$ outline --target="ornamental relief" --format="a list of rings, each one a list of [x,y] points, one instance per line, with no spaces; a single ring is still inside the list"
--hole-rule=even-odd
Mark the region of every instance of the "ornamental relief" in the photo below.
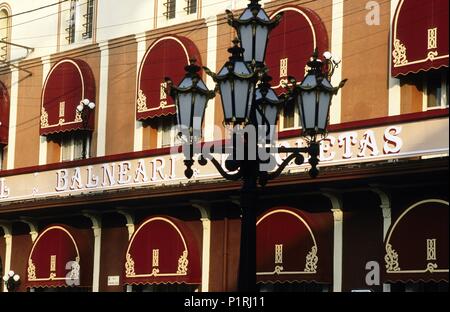
[[[138,92],[138,96],[136,101],[137,111],[139,113],[143,113],[156,110],[174,107],[176,105],[172,104],[168,104],[166,94],[165,87],[166,83],[162,83],[164,84],[161,84],[161,98],[158,107],[148,108],[147,105],[147,97],[141,89]]]
[[[75,280],[79,280],[80,276],[80,258],[77,256],[74,261],[68,262],[71,263],[71,269],[65,277],[57,277],[56,270],[56,256],[50,256],[50,273],[48,278],[37,278],[36,273],[36,267],[31,258],[28,260],[27,275],[29,281],[45,281],[64,280],[68,279]]]
[[[65,119],[60,117],[58,120],[58,123],[49,125],[48,114],[48,113],[45,108],[46,107],[42,107],[41,110],[40,122],[41,128],[48,128],[57,126],[61,126],[79,123],[83,121],[82,118],[81,114],[82,113],[77,110],[76,109],[74,121],[70,122],[66,122]]]
[[[391,244],[387,243],[385,248],[386,252],[384,259],[385,259],[386,265],[385,265],[387,273],[424,273],[428,272],[431,273],[442,273],[449,272],[449,269],[438,269],[438,265],[433,262],[428,262],[425,269],[419,270],[421,269],[411,270],[402,270],[399,265],[399,256],[397,252],[393,248]],[[435,254],[435,248],[436,244],[435,240],[427,240],[427,261],[436,260]]]
[[[257,275],[283,275],[292,274],[290,275],[299,274],[313,274],[317,273],[318,265],[318,261],[319,259],[317,253],[318,249],[316,245],[313,245],[307,255],[306,254],[305,269],[302,271],[284,271],[284,267],[280,261],[275,261],[274,271],[270,272],[257,272]],[[282,250],[279,246],[283,245],[276,245],[276,255],[276,260],[280,260]]]
[[[406,54],[406,48],[404,44],[403,45],[399,39],[395,39],[394,42],[394,50],[392,53],[393,58],[394,66],[404,65],[408,63],[407,57]]]
[[[428,35],[427,38],[427,50],[426,54],[423,59],[411,61],[407,60],[407,49],[405,45],[398,39],[394,36],[392,59],[394,67],[400,67],[408,65],[417,64],[429,61],[434,61],[440,59],[448,58],[449,54],[443,55],[439,55],[438,48],[438,31],[437,27],[435,28],[431,28],[427,30]]]
[[[153,277],[164,276],[173,276],[188,275],[188,266],[189,262],[188,257],[188,251],[184,250],[181,256],[179,257],[178,262],[177,273],[160,273],[160,269],[157,267],[153,267],[151,273],[147,274],[136,274],[135,269],[135,264],[134,260],[128,252],[126,255],[125,269],[126,277],[130,278],[137,277],[135,278],[144,277],[148,277],[155,276]],[[159,249],[158,251],[158,266],[159,264]],[[154,257],[151,264],[154,265]],[[155,254],[153,252],[153,257]]]

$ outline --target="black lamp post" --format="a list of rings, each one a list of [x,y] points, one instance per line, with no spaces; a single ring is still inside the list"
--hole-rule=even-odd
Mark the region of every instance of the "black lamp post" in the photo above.
[[[328,79],[337,63],[331,61],[330,53],[326,52],[325,62],[327,66],[320,60],[316,49],[308,64],[310,70],[299,85],[291,76],[286,95],[280,99],[271,88],[269,83],[271,79],[268,75],[264,63],[265,52],[270,30],[278,24],[281,15],[271,21],[256,0],[250,0],[250,3],[237,21],[228,11],[229,23],[236,28],[240,38],[233,41],[233,47],[227,50],[232,54],[217,75],[204,66],[206,73],[212,77],[221,96],[224,116],[224,123],[233,126],[233,139],[230,144],[222,145],[222,153],[230,155],[225,162],[226,171],[210,151],[201,151],[198,161],[203,167],[209,160],[226,180],[243,180],[240,196],[240,201],[242,216],[238,291],[256,291],[256,215],[258,183],[263,187],[270,180],[279,176],[287,165],[293,160],[298,166],[304,163],[303,153],[309,154],[310,176],[314,178],[318,175],[319,151],[320,137],[326,136],[331,98],[344,85],[345,80],[340,83],[338,87],[333,87]],[[200,141],[203,118],[207,100],[214,97],[214,92],[208,90],[198,74],[199,67],[192,63],[186,69],[186,74],[179,86],[174,86],[168,77],[169,93],[175,100],[179,125],[186,136],[185,163],[186,167],[185,176],[190,179],[193,174],[193,144]],[[308,143],[307,147],[295,148],[267,146],[268,142],[273,144],[273,135],[280,106],[289,102],[295,102],[298,106],[301,114],[302,132]],[[278,167],[273,155],[277,153],[286,153],[290,155]],[[257,138],[252,139],[246,130],[253,126]],[[243,153],[238,157],[238,151],[243,149]]]
[[[80,116],[82,121],[84,134],[83,135],[82,157],[82,159],[86,159],[87,153],[87,140],[88,130],[87,130],[91,111],[93,111],[95,107],[95,103],[90,101],[89,99],[83,99],[80,103],[76,108],[78,114],[82,115]]]

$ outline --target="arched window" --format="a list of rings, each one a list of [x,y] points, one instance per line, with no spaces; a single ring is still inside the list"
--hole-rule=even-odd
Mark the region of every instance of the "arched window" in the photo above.
[[[8,43],[10,39],[9,37],[10,27],[10,15],[9,11],[4,5],[0,5],[0,61],[4,62],[8,60]]]
[[[63,18],[65,18],[65,38],[68,44],[79,42],[84,40],[92,38],[93,34],[94,1],[95,0],[80,1],[82,0],[70,0],[69,7],[62,10],[65,14],[63,14]]]

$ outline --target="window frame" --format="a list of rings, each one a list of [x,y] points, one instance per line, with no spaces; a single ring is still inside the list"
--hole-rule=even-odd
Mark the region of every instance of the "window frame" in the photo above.
[[[95,27],[94,26],[94,20],[96,13],[96,0],[70,0],[68,7],[68,18],[65,22],[65,28],[63,28],[67,45],[71,45],[86,42],[84,41],[92,40],[94,36]]]
[[[159,118],[157,122],[157,148],[165,148],[174,146],[176,143],[176,133],[177,135],[176,126],[176,121],[175,116],[169,116],[167,117]],[[163,145],[163,140],[164,132],[163,127],[165,126],[163,122],[166,122],[168,118],[170,118],[174,121],[172,121],[172,126],[170,130],[170,144],[168,145]]]
[[[198,9],[198,0],[185,0],[186,2],[186,7],[183,9],[186,11],[187,15],[189,15],[197,13]]]
[[[280,110],[279,117],[279,131],[285,131],[292,130],[301,129],[300,121],[300,117],[299,110],[297,105],[294,105],[294,126],[292,127],[285,127],[284,124],[285,111],[284,107]]]
[[[432,75],[425,75],[422,84],[422,110],[425,111],[440,109],[445,109],[449,107],[448,103],[449,101],[449,81],[447,76],[448,72],[444,71],[439,73],[440,77],[441,85],[441,94],[439,100],[439,105],[430,107],[429,105],[428,88],[428,84]]]
[[[176,8],[177,0],[165,0],[165,2],[163,2],[163,6],[165,7],[165,12],[164,10],[163,14],[166,18],[166,20],[172,20],[176,18]],[[173,9],[172,7],[173,5]]]
[[[72,133],[70,134],[61,136],[60,141],[59,139],[60,151],[60,162],[66,162],[78,160],[82,160],[83,158],[83,154],[82,156],[83,151],[81,149],[81,153],[80,157],[75,157],[75,142],[76,138],[80,138],[82,141],[86,140],[86,159],[90,158],[90,155],[91,137],[90,133]],[[68,147],[69,151],[68,154],[70,154],[70,159],[64,159],[63,157],[65,148],[63,145],[63,141],[66,140],[69,142]]]

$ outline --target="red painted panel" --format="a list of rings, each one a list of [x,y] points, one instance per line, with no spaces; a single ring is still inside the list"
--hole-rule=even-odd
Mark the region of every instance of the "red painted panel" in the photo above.
[[[9,122],[9,112],[10,108],[9,101],[9,96],[8,91],[5,85],[1,82],[0,83],[0,145],[6,145],[8,144]]]
[[[405,75],[409,73],[416,73],[420,71],[426,71],[433,68],[448,67],[448,62],[449,46],[448,42],[449,32],[449,0],[432,0],[428,1],[418,0],[401,0],[397,8],[392,27],[393,31],[392,48],[392,76]],[[438,33],[429,35],[429,31],[436,28]],[[434,36],[435,40],[431,40]]]
[[[280,80],[285,79],[289,76],[294,76],[299,82],[303,79],[305,72],[305,67],[316,46],[321,54],[328,49],[328,36],[324,25],[319,16],[311,10],[305,8],[287,7],[277,11],[274,15],[281,11],[284,14],[279,25],[270,33],[270,35],[266,57],[266,63],[270,71],[269,73],[273,79],[272,85],[276,90],[278,94],[284,93],[284,89],[280,85]],[[281,69],[282,62],[287,58],[287,71]]]
[[[76,108],[82,99],[88,99],[92,102],[96,103],[95,98],[95,81],[91,69],[84,61],[78,60],[65,59],[55,64],[46,80],[42,94],[41,128],[39,133],[42,135],[84,129],[83,122],[80,121],[76,122]],[[87,124],[87,130],[93,130],[94,126],[94,109],[89,116],[89,120]],[[61,105],[64,107],[61,111]]]
[[[331,244],[323,240],[321,232],[325,232],[326,220],[312,220],[310,214],[309,216],[296,209],[284,207],[279,207],[269,211],[259,218],[257,225],[257,282],[313,281],[327,283],[331,283],[332,279],[328,266],[321,256],[330,257],[328,250]],[[309,257],[314,264],[311,267],[307,265]],[[278,253],[278,258],[276,254],[277,245],[281,246]],[[277,267],[282,270],[277,272]],[[318,248],[314,251],[313,252],[313,248]]]
[[[42,232],[34,244],[30,253],[27,270],[28,274],[26,281],[27,287],[65,287],[69,286],[65,278],[70,270],[66,269],[66,264],[70,261],[75,261],[80,256],[75,242],[71,237],[72,233],[67,229],[60,226],[51,226]],[[51,271],[51,257],[55,255],[55,269]],[[34,267],[35,277],[30,278]]]
[[[147,284],[170,283],[200,284],[201,280],[200,265],[200,256],[195,238],[189,229],[181,221],[168,217],[152,217],[142,223],[131,239],[125,258],[125,284]],[[185,272],[180,264],[183,260],[183,256],[186,251],[186,268]]]
[[[388,273],[386,267],[387,262],[383,264],[383,268],[384,282],[431,281],[439,281],[443,280],[448,282],[449,272],[449,205],[439,202],[431,201],[427,201],[414,206],[398,219],[392,222],[385,244],[385,248],[390,244],[396,256],[396,264],[388,271],[399,271],[395,273]],[[435,240],[435,244],[434,253],[429,254],[428,245],[427,240]],[[438,270],[446,270],[446,272],[439,272]],[[387,254],[385,249],[384,256]]]
[[[139,82],[137,98],[138,99],[136,107],[138,120],[142,120],[155,117],[175,114],[176,110],[172,98],[165,93],[162,85],[164,82],[165,77],[170,77],[177,85],[185,75],[184,67],[189,63],[189,58],[193,57],[197,60],[197,64],[201,67],[201,61],[199,52],[195,45],[187,38],[171,36],[167,36],[159,39],[148,49],[140,69]],[[142,102],[144,97],[145,103]]]

